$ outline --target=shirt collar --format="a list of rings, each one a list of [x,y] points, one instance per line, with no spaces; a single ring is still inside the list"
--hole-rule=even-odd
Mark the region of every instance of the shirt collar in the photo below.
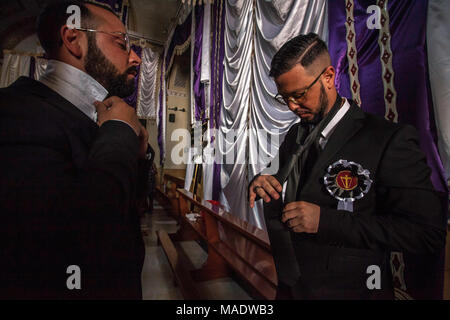
[[[88,74],[66,63],[55,60],[49,60],[46,71],[39,81],[46,85],[71,103],[75,106],[92,120],[95,122],[97,121],[97,115],[96,110],[93,104],[96,101],[103,101],[108,94],[108,91],[98,82]]]
[[[337,112],[335,116],[331,119],[327,126],[323,129],[321,133],[320,133],[322,138],[323,138],[327,140],[334,130],[334,129],[350,108],[350,105],[347,99],[343,98],[341,98],[345,100],[342,106]]]

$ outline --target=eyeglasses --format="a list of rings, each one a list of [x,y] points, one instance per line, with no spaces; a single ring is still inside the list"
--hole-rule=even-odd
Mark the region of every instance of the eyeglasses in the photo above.
[[[125,41],[125,46],[122,50],[126,50],[128,54],[129,54],[131,50],[130,39],[128,34],[121,32],[110,32],[98,30],[82,28],[74,28],[77,30],[91,32],[96,32],[108,34],[113,36],[117,38],[118,37],[122,36],[123,38],[121,39]]]
[[[276,100],[280,103],[284,105],[286,105],[290,102],[299,105],[305,97],[309,89],[318,81],[322,74],[326,71],[328,67],[324,69],[323,70],[317,77],[305,90],[298,94],[295,94],[294,98],[293,96],[285,97],[278,93],[275,97]]]

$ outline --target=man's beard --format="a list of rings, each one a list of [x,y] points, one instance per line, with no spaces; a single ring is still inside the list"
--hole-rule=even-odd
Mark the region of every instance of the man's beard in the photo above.
[[[129,68],[122,74],[120,74],[116,67],[109,61],[97,46],[95,36],[88,36],[88,52],[86,57],[85,66],[86,72],[103,86],[108,92],[110,96],[116,96],[123,98],[130,96],[134,92],[135,88],[134,78],[128,80],[128,75],[133,71],[137,72],[137,68],[133,66]]]
[[[318,111],[311,120],[303,119],[301,121],[306,124],[311,124],[315,125],[317,124],[324,118],[325,114],[325,110],[327,109],[328,103],[328,98],[326,94],[325,88],[321,82],[319,82],[321,87],[320,90],[319,103],[319,107]]]

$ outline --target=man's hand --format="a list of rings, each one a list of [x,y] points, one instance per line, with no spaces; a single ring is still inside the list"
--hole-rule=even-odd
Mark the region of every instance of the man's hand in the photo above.
[[[316,233],[318,232],[320,217],[320,207],[315,204],[303,201],[301,201],[288,203],[283,210],[282,221],[284,223],[293,231],[299,233],[303,232],[308,233]]]
[[[104,122],[111,120],[120,120],[126,122],[135,131],[136,135],[140,137],[142,125],[140,123],[137,117],[135,109],[128,105],[121,98],[114,96],[109,98],[102,102],[96,101],[94,105],[97,111],[97,120],[100,127]]]
[[[255,179],[250,186],[249,191],[249,195],[250,207],[253,208],[256,197],[258,195],[266,202],[270,202],[272,198],[276,200],[280,197],[279,193],[282,192],[282,187],[276,178],[270,175],[261,175]]]

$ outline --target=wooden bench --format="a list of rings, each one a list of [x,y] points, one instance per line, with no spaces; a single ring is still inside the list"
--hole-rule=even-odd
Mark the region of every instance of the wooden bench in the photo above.
[[[184,181],[185,175],[185,170],[164,170],[163,176],[162,183],[156,186],[156,190],[159,203],[167,210],[170,215],[178,221],[179,219],[178,213],[179,214],[177,194],[177,188],[183,188],[185,183]]]
[[[243,282],[255,298],[274,299],[276,294],[277,282],[276,272],[268,237],[266,232],[252,225],[225,211],[222,206],[213,205],[209,202],[197,199],[191,193],[180,188],[178,190],[179,212],[185,226],[189,226],[206,244],[208,251],[208,258],[202,267],[191,272],[193,279],[199,281],[209,280],[237,275]],[[197,211],[201,216],[194,220],[187,216],[191,203],[195,205]]]
[[[192,279],[189,271],[189,263],[186,258],[181,252],[182,251],[176,249],[174,245],[166,231],[162,230],[157,231],[158,244],[162,246],[170,265],[175,278],[175,282],[179,287],[182,295],[184,299],[189,300],[197,300],[201,299],[205,297],[198,288]]]

